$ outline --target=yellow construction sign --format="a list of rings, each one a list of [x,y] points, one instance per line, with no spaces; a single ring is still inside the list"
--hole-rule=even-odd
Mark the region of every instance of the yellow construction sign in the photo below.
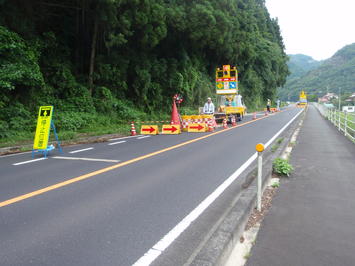
[[[145,135],[155,135],[159,134],[158,126],[156,125],[143,125],[141,126],[141,130],[140,134]]]
[[[38,115],[36,131],[34,141],[33,149],[38,150],[42,150],[47,148],[48,144],[49,137],[51,125],[52,116],[53,112],[53,106],[41,106],[39,110],[39,114]]]
[[[162,134],[181,134],[181,130],[180,125],[163,125],[162,128]]]
[[[206,132],[206,130],[207,128],[205,123],[193,123],[188,125],[188,132]]]

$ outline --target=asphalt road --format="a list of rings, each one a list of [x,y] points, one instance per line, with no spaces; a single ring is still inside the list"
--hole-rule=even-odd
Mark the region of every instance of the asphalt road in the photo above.
[[[60,154],[56,151],[52,152],[48,159],[42,160],[40,155],[36,155],[35,159],[41,159],[33,161],[30,153],[0,157],[0,259],[1,265],[132,265],[137,261],[173,228],[178,224],[222,183],[255,153],[255,144],[261,142],[265,143],[271,138],[301,110],[296,108],[288,108],[282,112],[252,121],[249,115],[238,127],[213,133],[186,133],[179,135],[166,135],[126,138],[102,143],[73,146],[64,148],[64,154]],[[194,249],[188,242],[183,244],[187,253]],[[69,160],[57,157],[74,157]]]

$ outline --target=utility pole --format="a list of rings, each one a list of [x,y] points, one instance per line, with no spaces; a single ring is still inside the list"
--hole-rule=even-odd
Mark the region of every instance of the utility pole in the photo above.
[[[341,111],[340,106],[341,108],[340,104],[341,106],[341,87],[339,87],[339,97],[338,95],[339,99],[338,97],[339,103],[339,113]]]

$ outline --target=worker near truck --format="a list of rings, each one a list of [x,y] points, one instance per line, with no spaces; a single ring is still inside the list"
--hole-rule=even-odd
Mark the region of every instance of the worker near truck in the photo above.
[[[203,111],[204,114],[214,114],[215,110],[215,108],[211,98],[209,97],[208,96],[207,101],[204,106]]]

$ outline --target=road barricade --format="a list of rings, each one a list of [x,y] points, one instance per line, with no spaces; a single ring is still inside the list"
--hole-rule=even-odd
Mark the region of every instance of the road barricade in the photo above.
[[[189,124],[188,128],[188,132],[198,133],[202,132],[206,132],[207,128],[205,123],[192,123],[190,124]]]
[[[160,133],[165,134],[172,134],[176,135],[177,134],[181,134],[181,129],[180,125],[162,125],[162,132]]]
[[[140,134],[145,135],[155,135],[159,134],[158,126],[156,125],[142,125],[141,128]]]

